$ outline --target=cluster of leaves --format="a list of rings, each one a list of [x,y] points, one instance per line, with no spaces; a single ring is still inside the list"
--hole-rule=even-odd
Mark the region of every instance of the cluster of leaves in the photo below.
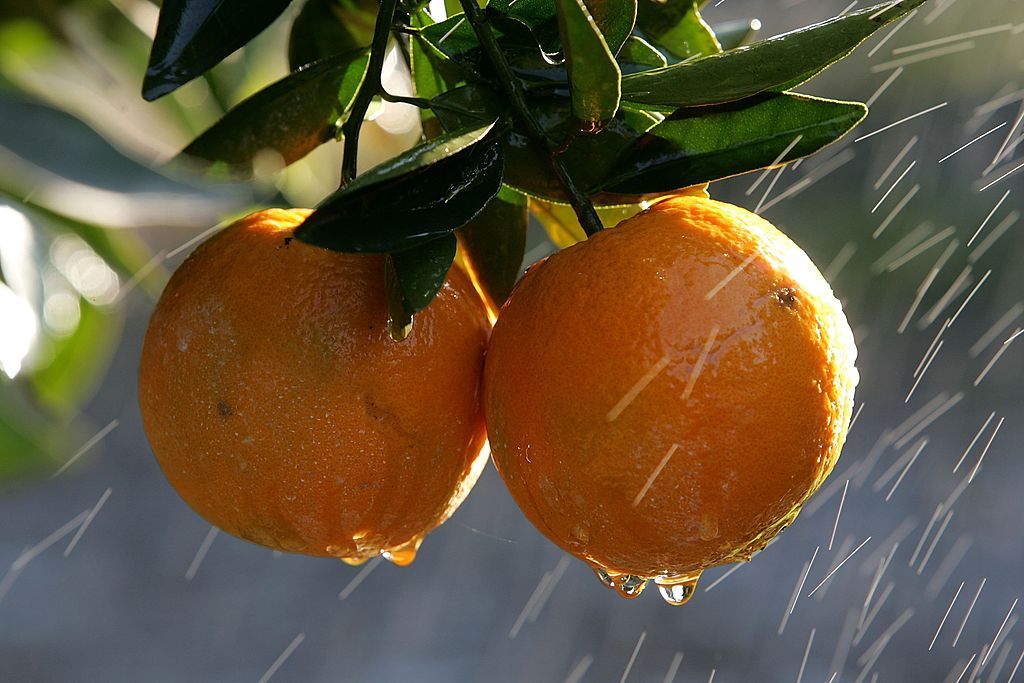
[[[841,138],[867,114],[865,105],[799,95],[792,91],[846,55],[878,29],[908,13],[925,0],[894,0],[779,36],[743,45],[753,37],[751,21],[712,29],[702,18],[698,0],[490,0],[483,8],[473,0],[445,0],[448,16],[439,22],[416,0],[309,0],[295,21],[290,51],[293,73],[241,103],[183,151],[221,171],[245,174],[260,151],[270,148],[288,164],[344,132],[357,134],[368,96],[398,99],[380,89],[379,71],[389,35],[396,40],[413,74],[416,97],[403,99],[421,108],[426,139],[406,153],[342,185],[298,230],[299,239],[337,251],[390,253],[393,290],[407,317],[430,302],[455,256],[457,230],[493,301],[505,299],[520,265],[530,204],[571,202],[582,217],[590,204],[621,204],[804,157]],[[285,9],[289,0],[244,3],[239,0],[165,0],[143,91],[147,98],[158,97],[201,73],[250,39]]]

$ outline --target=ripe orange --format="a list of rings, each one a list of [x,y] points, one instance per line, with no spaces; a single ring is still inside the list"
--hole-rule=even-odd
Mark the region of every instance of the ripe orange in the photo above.
[[[423,537],[450,516],[470,490],[487,459],[480,454],[485,439],[479,386],[489,326],[483,303],[466,276],[454,267],[434,302],[417,316],[410,336],[399,343],[387,336],[383,256],[341,254],[312,247],[292,238],[292,231],[310,211],[273,209],[246,216],[199,247],[175,273],[155,309],[145,338],[140,371],[140,401],[145,429],[163,471],[185,501],[200,515],[227,532],[274,549],[339,558],[355,564],[379,554],[398,564],[410,563]]]
[[[748,559],[788,524],[833,468],[845,438],[856,381],[854,336],[827,282],[797,246],[765,220],[738,207],[700,197],[678,197],[662,201],[642,213],[554,255],[527,272],[500,313],[491,338],[484,374],[484,405],[494,462],[518,504],[536,527],[559,546],[589,563],[605,584],[632,598],[653,578],[669,603],[685,603],[704,568]]]

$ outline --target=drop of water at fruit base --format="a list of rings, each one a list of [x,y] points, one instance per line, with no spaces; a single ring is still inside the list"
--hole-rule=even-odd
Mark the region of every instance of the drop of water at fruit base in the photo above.
[[[693,596],[700,573],[685,575],[655,577],[653,580],[658,587],[662,598],[671,605],[683,605]],[[641,594],[646,586],[648,579],[637,575],[624,574],[611,571],[598,567],[594,567],[595,573],[603,585],[614,590],[622,596],[629,599],[635,598]]]

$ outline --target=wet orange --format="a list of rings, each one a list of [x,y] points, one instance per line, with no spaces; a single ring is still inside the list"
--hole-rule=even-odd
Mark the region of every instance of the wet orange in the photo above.
[[[410,336],[398,343],[387,334],[383,256],[333,253],[292,239],[292,231],[310,211],[273,209],[253,214],[228,227],[198,248],[175,273],[155,309],[146,334],[140,369],[140,401],[145,429],[160,466],[175,489],[197,513],[226,532],[278,550],[337,557],[354,564],[380,554],[401,565],[411,561],[423,537],[447,518],[466,496],[487,459],[480,454],[485,439],[479,386],[489,326],[482,301],[464,274],[454,267],[434,302],[417,316]]]
[[[484,375],[484,402],[493,460],[517,503],[535,526],[559,546],[590,564],[606,584],[629,597],[639,594],[648,578],[656,581],[669,602],[685,602],[704,568],[748,559],[788,524],[833,468],[846,435],[857,377],[853,336],[838,301],[807,255],[769,223],[738,207],[700,197],[667,198],[642,213],[548,258],[527,273],[502,309],[491,338]]]

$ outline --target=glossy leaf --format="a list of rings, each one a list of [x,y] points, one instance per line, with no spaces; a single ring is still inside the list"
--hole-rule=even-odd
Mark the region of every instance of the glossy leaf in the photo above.
[[[350,52],[370,46],[372,38],[378,3],[374,0],[307,0],[291,26],[288,44],[289,67],[294,71],[301,67],[327,57]]]
[[[586,7],[604,38],[612,54],[617,54],[632,31],[636,20],[637,6],[637,0],[590,0],[585,2]]]
[[[501,118],[507,108],[507,101],[490,88],[480,84],[468,84],[444,92],[431,100],[431,108],[446,130],[451,131],[483,125]]]
[[[467,255],[470,265],[491,309],[496,311],[505,301],[511,292],[520,273],[524,256],[529,215],[526,196],[503,187],[498,195],[475,217],[457,231]]]
[[[620,65],[620,70],[625,74],[647,69],[668,66],[665,56],[648,42],[641,37],[633,35],[626,40],[617,55],[617,60]]]
[[[293,73],[262,90],[242,102],[185,148],[182,155],[209,162],[225,164],[234,172],[251,173],[253,159],[264,150],[271,150],[280,155],[286,165],[301,158],[321,144],[335,137],[335,124],[349,109],[367,68],[368,54],[364,49],[356,52],[328,58]]]
[[[767,90],[786,90],[807,80],[846,55],[878,29],[922,4],[926,0],[903,0],[884,10],[877,6],[852,13],[744,47],[670,66],[624,77],[622,85],[623,99],[634,102],[677,107],[719,103],[737,100]]]
[[[432,99],[448,89],[451,75],[444,72],[445,63],[449,61],[445,56],[430,48],[420,35],[414,35],[410,41],[409,54],[410,69],[413,79],[416,95],[421,98]],[[433,21],[426,12],[418,12],[410,18],[411,25],[417,28],[424,28],[432,25]]]
[[[392,257],[386,254],[384,262],[384,275],[386,296],[387,318],[386,326],[389,336],[395,341],[401,341],[407,338],[412,331],[413,319],[413,312],[405,302]]]
[[[677,188],[720,179],[771,165],[777,161],[784,163],[806,156],[837,140],[863,119],[868,110],[862,104],[827,100],[792,94],[764,93],[747,99],[722,105],[681,109],[666,119],[637,141],[621,158],[616,166],[616,172],[604,186],[607,191],[621,193],[667,192]],[[780,155],[798,136],[802,137],[781,160]]]
[[[733,49],[750,42],[761,28],[761,21],[755,18],[730,21],[713,27],[713,31],[724,51]]]
[[[499,137],[490,125],[439,137],[418,146],[393,160],[372,169],[328,198],[295,232],[297,238],[314,245],[342,252],[391,252],[411,247],[451,232],[474,217],[499,190],[503,171],[503,155]]]
[[[275,20],[288,5],[290,0],[261,0],[247,2],[243,0],[164,0],[161,7],[158,24],[143,85],[143,98],[153,100],[172,91],[203,73],[252,39]]]
[[[398,288],[402,296],[403,303],[407,311],[413,313],[427,307],[443,285],[448,272],[455,258],[457,243],[454,233],[448,233],[437,238],[416,246],[392,253],[391,258],[395,272]]]
[[[509,17],[526,26],[531,30],[534,39],[543,50],[551,55],[555,55],[562,50],[557,21],[557,12],[553,0],[490,0],[487,7],[488,15],[492,20],[497,17]]]
[[[712,55],[722,50],[712,31],[702,18],[696,0],[638,0],[638,8],[636,26],[647,39],[679,60],[692,58],[698,55]]]
[[[608,45],[582,0],[555,0],[562,40],[564,46],[572,99],[572,112],[588,132],[598,130],[615,115],[619,105],[621,73]]]
[[[543,45],[545,31],[538,32],[518,17],[504,14],[488,6],[485,11],[490,27],[510,64],[519,69],[539,69],[550,68],[555,62],[554,58],[546,55]],[[486,79],[484,75],[490,73],[490,67],[484,57],[475,33],[463,14],[459,14],[425,28],[418,34],[432,49],[448,58],[471,74]],[[556,30],[554,44],[556,50],[558,46]],[[551,25],[556,28],[552,15]]]
[[[614,170],[618,157],[642,135],[661,120],[645,112],[622,108],[599,133],[590,135],[572,135],[569,98],[562,95],[557,97],[544,97],[530,102],[531,109],[549,139],[556,144],[563,144],[560,159],[580,187],[587,192],[595,192]],[[563,187],[553,172],[546,156],[539,153],[530,139],[523,131],[512,129],[506,137],[506,149],[507,153],[505,179],[506,184],[531,196],[560,201],[567,201]]]

